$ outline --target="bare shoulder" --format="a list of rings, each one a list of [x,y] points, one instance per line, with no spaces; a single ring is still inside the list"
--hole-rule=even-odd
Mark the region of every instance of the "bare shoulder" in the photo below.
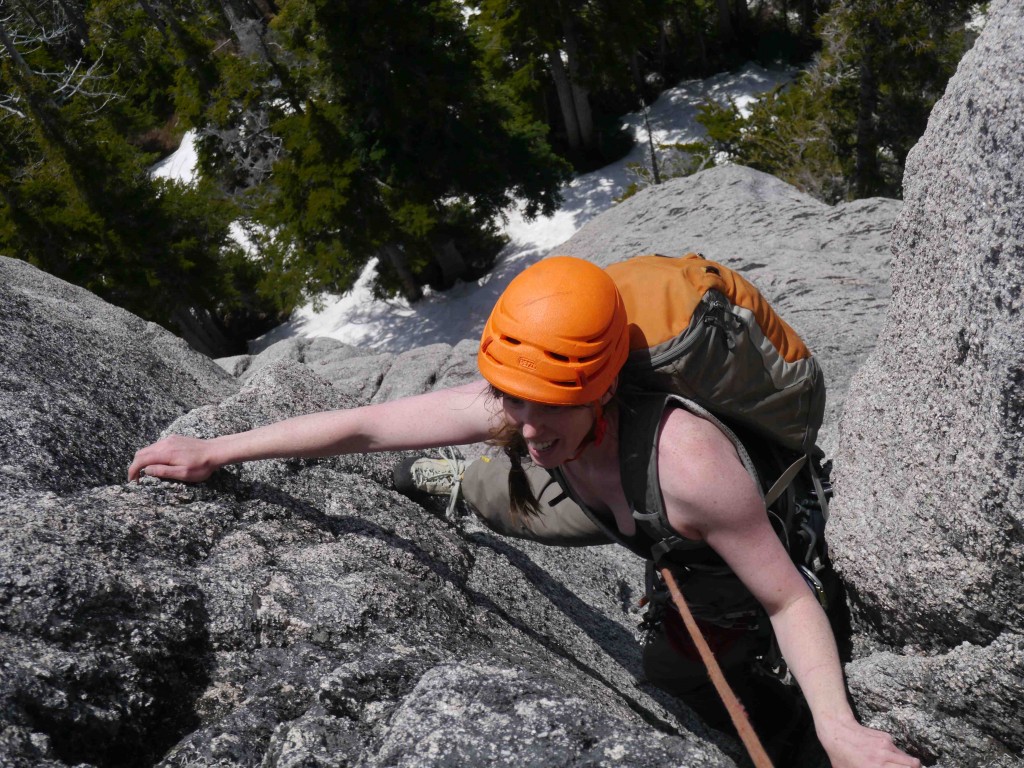
[[[659,467],[669,469],[671,475],[682,475],[690,482],[711,479],[727,465],[734,463],[742,470],[742,465],[730,439],[713,423],[682,408],[670,408],[663,417],[658,443]]]
[[[742,463],[731,440],[714,424],[681,408],[673,408],[664,415],[658,443],[658,464],[661,488],[670,525],[692,532],[696,529],[704,539],[712,528],[740,524],[752,515],[764,514],[760,496],[753,480]]]

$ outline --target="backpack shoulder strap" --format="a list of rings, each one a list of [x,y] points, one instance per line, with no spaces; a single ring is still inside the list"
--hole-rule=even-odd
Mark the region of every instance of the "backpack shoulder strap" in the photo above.
[[[610,540],[623,546],[642,558],[648,558],[647,548],[644,544],[622,535],[614,524],[597,514],[580,499],[565,476],[560,467],[556,467],[547,470],[549,474],[560,487],[564,495],[570,499]]]
[[[623,412],[619,420],[619,461],[624,492],[638,526],[655,541],[650,553],[656,562],[668,553],[702,548],[708,546],[703,542],[686,539],[678,535],[669,525],[660,486],[657,449],[663,417],[667,407],[680,407],[714,424],[733,444],[745,468],[753,478],[759,491],[763,493],[757,470],[741,441],[724,423],[700,405],[682,396],[666,393],[634,392],[624,397]]]
[[[635,520],[649,530],[653,528],[665,529],[658,538],[663,538],[667,529],[657,467],[657,444],[663,415],[671,396],[661,393],[632,393],[623,402],[619,422],[619,461],[623,489]]]

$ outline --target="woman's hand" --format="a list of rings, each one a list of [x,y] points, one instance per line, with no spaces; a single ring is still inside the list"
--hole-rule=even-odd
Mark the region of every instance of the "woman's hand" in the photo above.
[[[205,481],[221,465],[214,460],[211,448],[210,441],[176,435],[172,435],[142,449],[137,452],[128,471],[128,481],[136,481],[142,474],[163,479],[195,483]]]
[[[921,762],[896,747],[890,735],[884,732],[862,726],[851,717],[838,720],[831,720],[818,724],[816,729],[821,743],[828,755],[833,768],[889,768],[898,767],[921,768]]]

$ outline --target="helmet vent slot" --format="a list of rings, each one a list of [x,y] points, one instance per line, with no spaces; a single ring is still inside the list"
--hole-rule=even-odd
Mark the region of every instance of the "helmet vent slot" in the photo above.
[[[502,336],[502,340],[510,344],[515,345],[521,345],[521,341],[515,338],[507,336]]]
[[[557,353],[549,351],[546,351],[545,353],[547,357],[551,358],[558,361],[567,363],[570,362],[570,357]]]

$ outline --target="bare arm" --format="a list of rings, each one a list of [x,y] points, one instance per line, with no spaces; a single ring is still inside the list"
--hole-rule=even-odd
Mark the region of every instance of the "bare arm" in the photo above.
[[[898,766],[920,767],[920,762],[894,746],[888,734],[861,726],[850,709],[835,641],[827,617],[794,565],[772,528],[754,482],[743,467],[731,443],[713,424],[677,409],[666,418],[659,443],[659,467],[669,523],[685,535],[699,536],[717,551],[767,611],[782,652],[809,705],[819,737],[835,768]]]
[[[228,464],[260,459],[287,457],[319,457],[350,453],[412,449],[477,442],[488,438],[499,414],[482,381],[470,384],[370,406],[303,415],[245,432],[204,440],[179,436],[170,436],[138,451],[128,471],[129,480],[136,480],[142,473],[159,478],[197,482],[204,480],[217,469]]]

